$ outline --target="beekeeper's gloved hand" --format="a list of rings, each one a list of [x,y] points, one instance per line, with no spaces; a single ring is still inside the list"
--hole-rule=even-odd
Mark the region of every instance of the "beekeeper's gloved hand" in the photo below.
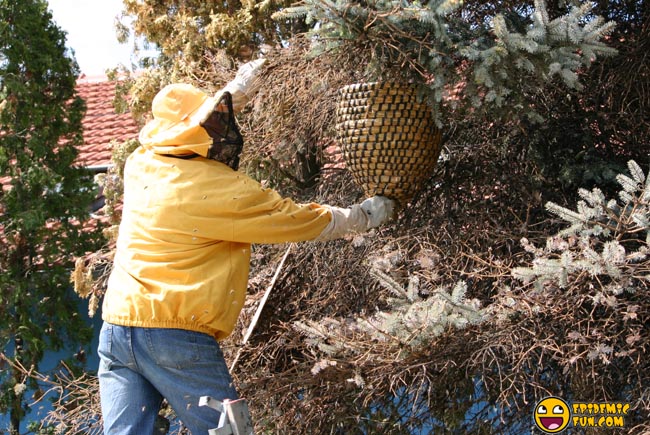
[[[245,105],[255,94],[259,90],[261,83],[259,79],[259,75],[267,59],[258,59],[249,62],[241,66],[238,70],[234,79],[227,84],[222,90],[228,92],[232,95],[233,109],[236,112],[240,111]]]
[[[382,196],[375,196],[365,200],[360,204],[347,208],[343,208],[328,206],[332,214],[332,219],[328,225],[319,236],[316,240],[330,240],[340,238],[349,234],[365,232],[372,228],[375,228],[387,222],[393,217],[394,207],[395,205],[393,200]]]

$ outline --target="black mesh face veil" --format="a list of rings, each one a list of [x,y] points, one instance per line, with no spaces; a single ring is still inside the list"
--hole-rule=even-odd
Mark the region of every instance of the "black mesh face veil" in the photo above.
[[[225,92],[215,107],[213,111],[200,125],[207,131],[213,142],[208,151],[208,158],[224,163],[234,170],[238,170],[240,155],[243,145],[243,138],[236,123],[232,103],[232,97],[230,93]]]

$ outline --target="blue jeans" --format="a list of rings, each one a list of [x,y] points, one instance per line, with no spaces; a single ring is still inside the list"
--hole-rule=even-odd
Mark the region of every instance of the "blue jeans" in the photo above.
[[[164,397],[185,426],[195,435],[206,435],[209,429],[217,428],[220,412],[206,406],[198,407],[200,396],[210,396],[218,400],[237,399],[238,395],[235,389],[221,350],[216,340],[207,334],[177,329],[143,328],[118,326],[104,322],[100,334],[98,350],[100,361],[98,374],[105,435],[152,435],[155,420]]]

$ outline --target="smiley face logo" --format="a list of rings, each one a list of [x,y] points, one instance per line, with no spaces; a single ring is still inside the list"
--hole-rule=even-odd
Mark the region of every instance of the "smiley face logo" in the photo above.
[[[569,407],[565,401],[557,397],[547,397],[539,402],[535,407],[534,416],[535,423],[539,429],[546,433],[557,433],[565,429],[570,420],[570,414]]]

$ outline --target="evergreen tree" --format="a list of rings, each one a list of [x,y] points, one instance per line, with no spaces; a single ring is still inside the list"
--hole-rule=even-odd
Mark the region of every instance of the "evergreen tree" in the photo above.
[[[91,339],[92,331],[78,314],[77,303],[69,285],[69,275],[75,256],[96,248],[97,234],[83,227],[89,217],[89,206],[94,196],[92,175],[75,164],[76,146],[82,142],[82,119],[86,107],[75,91],[78,66],[65,47],[65,33],[53,23],[45,0],[0,0],[0,178],[2,185],[0,192],[0,238],[2,245],[0,252],[0,341],[3,368],[0,374],[0,412],[10,416],[10,434],[17,434],[29,410],[27,393],[39,387],[24,372],[37,369],[47,351],[80,346]]]
[[[345,0],[306,0],[297,5],[277,12],[272,17],[279,22],[303,18],[311,27],[314,54],[333,53],[343,57],[354,55],[368,80],[413,82],[424,84],[430,91],[429,102],[441,122],[440,112],[462,108],[467,113],[487,113],[492,117],[526,118],[537,122],[544,121],[530,104],[530,96],[540,92],[557,79],[573,91],[582,89],[578,73],[589,66],[600,56],[614,55],[615,51],[603,42],[613,29],[615,24],[593,14],[593,3],[572,1],[563,14],[552,19],[545,1],[492,3],[488,5],[457,0],[437,0],[428,2],[371,0],[361,3]]]
[[[219,78],[215,76],[215,63],[219,69],[233,70],[228,74],[231,78],[235,69],[234,60],[247,61],[256,53],[261,45],[278,45],[295,33],[307,30],[303,22],[275,23],[269,17],[273,13],[293,0],[232,1],[208,0],[124,0],[124,9],[117,25],[118,40],[125,43],[131,35],[136,37],[136,53],[143,47],[156,52],[155,58],[144,56],[140,59],[140,67],[150,67],[143,74],[139,74],[131,91],[130,111],[136,118],[149,111],[151,99],[160,88],[171,81],[187,81],[198,82],[203,85],[219,85]],[[131,82],[126,80],[127,86],[118,87],[118,95],[121,88],[128,88]]]
[[[264,0],[259,2],[241,1],[227,2],[212,0],[207,1],[195,0],[143,0],[124,0],[123,18],[128,20],[133,19],[131,26],[118,24],[118,34],[121,40],[126,40],[132,29],[135,36],[146,38],[147,42],[157,46],[165,62],[182,63],[200,62],[206,53],[223,49],[233,56],[250,56],[250,50],[262,43],[273,44],[281,41],[290,30],[297,31],[289,26],[278,26],[269,19],[269,15],[288,2]]]

